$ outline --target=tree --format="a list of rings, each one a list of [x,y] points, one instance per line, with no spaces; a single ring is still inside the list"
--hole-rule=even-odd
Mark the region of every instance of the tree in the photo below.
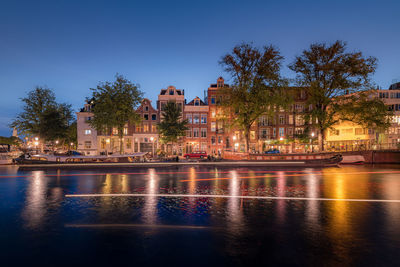
[[[116,74],[114,82],[100,82],[96,88],[91,88],[92,92],[92,101],[93,105],[91,111],[93,114],[93,118],[89,122],[91,126],[100,132],[106,132],[113,128],[117,128],[120,141],[120,153],[123,154],[123,129],[128,122],[133,123],[139,123],[141,120],[140,115],[135,111],[141,102],[143,93],[139,90],[139,86],[131,82],[121,75]]]
[[[236,126],[244,132],[246,148],[249,152],[250,133],[250,129],[253,124],[261,115],[265,114],[272,116],[277,109],[284,107],[289,103],[289,99],[286,93],[287,81],[280,76],[280,69],[283,58],[278,50],[272,46],[264,46],[261,50],[249,44],[244,43],[233,48],[232,52],[226,55],[221,59],[220,63],[224,68],[233,78],[233,86],[219,90],[221,104],[226,112],[225,117],[228,117],[228,124],[232,127]]]
[[[15,136],[6,137],[2,136],[0,136],[0,144],[8,145],[13,146],[21,146],[22,142],[23,141],[19,138]]]
[[[188,130],[187,123],[189,122],[186,120],[182,120],[182,111],[174,101],[170,101],[164,106],[164,110],[162,112],[162,118],[160,122],[157,126],[162,142],[166,144],[170,143],[175,144],[179,139],[179,138],[185,135],[185,131]]]
[[[296,57],[293,63],[289,65],[290,69],[297,73],[297,83],[307,91],[308,99],[308,104],[313,108],[305,113],[305,120],[315,122],[319,132],[318,139],[319,147],[323,152],[326,131],[341,120],[346,120],[367,125],[387,127],[387,116],[390,115],[384,107],[384,103],[380,99],[368,97],[360,92],[372,89],[370,77],[376,70],[376,58],[372,57],[364,57],[361,52],[346,52],[346,44],[341,41],[337,41],[330,45],[323,43],[313,43],[308,50],[304,50],[301,55]],[[372,108],[365,114],[360,114],[359,112],[369,107]]]
[[[72,113],[71,105],[63,104],[57,104],[56,106],[50,107],[44,112],[43,117],[43,126],[44,138],[48,141],[54,141],[56,140],[67,141],[68,132],[69,126],[73,123],[74,119]]]
[[[42,87],[37,87],[28,93],[28,97],[21,99],[24,104],[23,110],[13,121],[10,126],[19,130],[22,134],[36,136],[45,141],[52,141],[56,139],[61,139],[65,138],[65,132],[73,120],[73,113],[70,105],[63,103],[57,103],[54,92],[50,89]]]

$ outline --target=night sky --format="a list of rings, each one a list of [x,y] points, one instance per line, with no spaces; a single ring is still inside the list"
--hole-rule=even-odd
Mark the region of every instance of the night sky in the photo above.
[[[184,90],[188,101],[197,96],[203,97],[203,91],[221,75],[229,79],[217,62],[238,43],[252,41],[256,45],[272,44],[279,48],[285,59],[282,74],[288,77],[295,76],[286,66],[313,42],[332,42],[338,39],[346,41],[350,50],[361,50],[365,55],[378,57],[378,69],[373,78],[376,84],[386,89],[396,79],[400,82],[400,12],[400,1],[322,1],[248,1],[130,1],[34,1],[0,0],[0,85],[2,96],[0,100],[0,135],[9,136],[11,132],[7,125],[20,110],[21,104],[19,99],[36,86],[46,86],[55,90],[58,101],[71,103],[75,111],[82,107],[85,97],[90,95],[90,88],[96,86],[99,81],[113,80],[116,73],[120,73],[132,81],[139,84],[146,97],[153,101],[154,106],[160,89],[172,85]]]

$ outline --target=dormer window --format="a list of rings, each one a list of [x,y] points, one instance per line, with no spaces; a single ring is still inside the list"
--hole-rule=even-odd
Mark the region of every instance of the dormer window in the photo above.
[[[147,106],[145,106],[145,111],[148,111],[149,109],[149,107]]]
[[[170,90],[169,93],[169,95],[174,95],[174,90]]]
[[[199,100],[196,100],[195,102],[195,106],[199,106],[200,104]]]

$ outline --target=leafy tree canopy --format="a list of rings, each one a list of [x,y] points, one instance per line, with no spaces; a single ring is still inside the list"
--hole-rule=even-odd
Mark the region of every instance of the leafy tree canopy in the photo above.
[[[118,128],[118,135],[121,139],[120,146],[120,153],[123,154],[123,145],[122,140],[124,127],[128,122],[135,123],[139,123],[141,119],[139,114],[135,112],[142,100],[143,93],[139,90],[139,86],[131,82],[121,75],[117,74],[115,77],[115,81],[111,82],[100,82],[96,88],[91,88],[92,92],[92,96],[90,100],[93,104],[91,111],[93,114],[93,118],[89,122],[93,128],[100,132],[104,132],[112,128]]]
[[[161,121],[157,126],[161,139],[163,143],[177,142],[179,138],[185,135],[185,131],[188,130],[187,123],[189,122],[186,120],[182,120],[182,112],[178,105],[174,101],[169,101],[164,107],[162,111],[162,117]]]
[[[347,120],[366,125],[374,125],[386,127],[387,123],[385,121],[389,113],[385,112],[384,105],[380,99],[367,97],[358,93],[360,92],[370,90],[372,86],[370,78],[375,71],[377,65],[375,57],[364,57],[361,52],[347,52],[345,43],[341,41],[337,41],[330,45],[323,43],[317,43],[311,44],[310,48],[303,51],[301,55],[296,57],[292,64],[288,65],[290,69],[298,74],[296,79],[299,86],[307,90],[308,100],[307,104],[312,105],[312,109],[307,112],[305,116],[306,121],[312,120],[317,122],[317,126],[320,133],[318,137],[320,148],[324,149],[323,142],[326,130],[330,128],[341,120]],[[369,115],[358,113],[367,109],[371,107]],[[357,96],[353,94],[358,92]]]
[[[286,106],[290,101],[286,90],[287,86],[287,81],[280,76],[280,69],[283,58],[278,50],[270,45],[259,49],[250,44],[244,43],[233,48],[232,52],[227,54],[221,59],[220,63],[233,79],[233,85],[228,88],[221,88],[219,91],[222,106],[226,106],[225,111],[230,114],[224,115],[230,119],[230,126],[236,126],[243,130],[245,135],[247,151],[249,150],[250,129],[252,124],[263,114],[268,114],[271,116],[278,108]],[[234,112],[234,116],[230,115]]]
[[[36,87],[35,89],[29,92],[27,97],[21,99],[24,104],[23,110],[12,122],[10,126],[16,128],[22,134],[33,136],[37,136],[46,141],[51,141],[57,139],[65,139],[67,130],[69,126],[74,120],[71,105],[63,103],[57,103],[54,92],[50,89],[42,87]]]
[[[2,136],[0,136],[0,144],[9,145],[11,145],[18,146],[22,144],[22,140],[19,138],[15,136],[6,137]]]

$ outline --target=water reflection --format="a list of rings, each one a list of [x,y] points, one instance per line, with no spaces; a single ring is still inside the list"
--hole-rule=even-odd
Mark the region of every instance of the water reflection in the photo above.
[[[157,207],[158,197],[153,194],[158,194],[159,190],[159,178],[157,174],[156,173],[155,169],[149,169],[147,177],[146,186],[146,194],[150,194],[149,195],[145,197],[143,209],[143,221],[144,223],[149,225],[153,225],[156,223],[157,219]]]
[[[319,219],[320,209],[320,201],[316,200],[311,200],[306,202],[306,219],[309,226],[309,227],[314,228],[318,228],[319,224],[318,217]],[[319,193],[320,179],[316,176],[314,172],[310,171],[307,171],[306,173],[307,197],[310,198],[317,198],[320,196]]]
[[[281,171],[277,173],[277,196],[279,197],[283,197],[285,196],[286,186],[286,181],[285,172]],[[286,200],[278,199],[280,200],[276,200],[276,209],[277,219],[277,223],[280,224],[284,223],[285,219],[285,211],[287,202]]]
[[[144,174],[114,173],[79,176],[63,176],[63,171],[48,176],[42,171],[31,172],[31,177],[24,179],[26,186],[22,212],[18,209],[18,215],[22,214],[23,226],[29,229],[41,229],[45,225],[62,231],[54,221],[55,214],[62,213],[59,219],[68,224],[80,223],[94,225],[130,225],[136,242],[148,242],[136,238],[143,233],[135,230],[136,225],[160,226],[153,236],[155,240],[166,239],[162,232],[171,230],[177,225],[183,240],[191,240],[191,235],[197,228],[190,226],[204,226],[211,231],[202,236],[207,244],[217,241],[223,244],[219,252],[226,253],[233,257],[246,254],[246,248],[252,248],[256,251],[258,245],[272,242],[275,249],[282,241],[295,254],[299,247],[311,247],[325,246],[327,258],[335,258],[336,262],[327,260],[328,264],[339,262],[349,262],[354,254],[355,244],[363,246],[378,243],[382,247],[392,244],[400,244],[399,235],[400,203],[383,203],[332,201],[320,201],[315,198],[362,199],[400,199],[400,180],[397,174],[389,174],[375,173],[366,167],[358,168],[353,167],[324,169],[320,172],[310,169],[304,169],[296,171],[252,169],[221,169],[197,167],[165,170],[150,169]],[[146,197],[106,197],[67,199],[62,196],[66,193],[145,193]],[[285,200],[245,199],[234,197],[239,195],[291,197],[305,197],[313,200]],[[156,196],[159,193],[202,195],[215,194],[233,196],[231,198],[178,197],[170,198]],[[121,237],[119,230],[110,231],[99,227],[98,230],[91,230],[92,234],[115,235],[129,244],[130,239]]]
[[[243,199],[239,198],[228,198],[227,216],[228,222],[228,227],[231,231],[236,232],[242,230],[242,221],[243,217],[242,210]],[[228,192],[230,196],[238,196],[242,195],[241,189],[241,185],[242,181],[238,176],[237,171],[231,171],[230,174],[231,179],[229,181],[229,185]]]
[[[400,236],[400,229],[399,225],[400,219],[400,204],[396,203],[387,203],[384,207],[386,214],[386,222],[389,234],[396,236]],[[399,199],[400,179],[397,175],[392,174],[385,176],[386,180],[382,188],[382,193],[385,199]],[[379,187],[379,185],[374,184],[374,187]]]
[[[25,226],[32,229],[35,228],[39,228],[43,222],[45,217],[46,211],[46,207],[47,185],[48,181],[46,177],[44,177],[44,171],[34,171],[30,180],[29,185],[27,189],[25,207],[22,215],[25,221]]]

